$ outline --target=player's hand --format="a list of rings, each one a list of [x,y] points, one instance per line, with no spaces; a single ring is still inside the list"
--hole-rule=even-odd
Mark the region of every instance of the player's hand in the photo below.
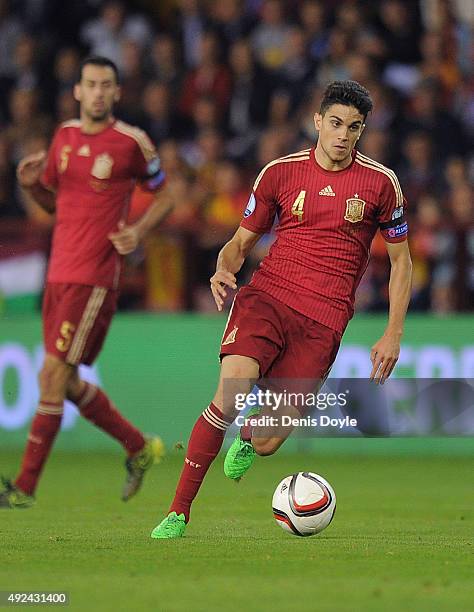
[[[233,289],[237,289],[236,279],[235,275],[230,272],[223,270],[219,270],[211,277],[210,281],[211,291],[217,306],[218,311],[222,311],[224,300],[227,296],[227,293],[225,289],[226,286]]]
[[[47,154],[45,150],[37,153],[29,155],[22,159],[19,164],[16,172],[18,181],[21,187],[28,188],[26,187],[31,187],[38,182],[40,178],[46,163]]]
[[[123,221],[118,222],[118,231],[110,233],[108,237],[120,255],[126,255],[134,251],[137,247],[140,241],[140,234],[138,228],[134,225],[128,225]]]
[[[385,335],[372,346],[370,358],[373,365],[372,371],[370,376],[370,380],[374,380],[378,384],[384,384],[385,381],[391,374],[399,357],[400,351],[400,342],[398,338],[390,335]]]

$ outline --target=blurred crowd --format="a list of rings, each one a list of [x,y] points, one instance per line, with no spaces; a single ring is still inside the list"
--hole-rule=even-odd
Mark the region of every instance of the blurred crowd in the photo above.
[[[208,283],[219,247],[231,236],[240,221],[254,177],[262,166],[276,157],[313,145],[316,139],[313,118],[325,86],[330,80],[352,78],[369,88],[375,105],[359,147],[360,151],[396,170],[408,203],[411,247],[414,261],[414,289],[411,309],[441,313],[474,309],[474,226],[473,193],[474,165],[474,0],[160,0],[111,1],[85,0],[0,0],[0,226],[15,234],[16,245],[32,235],[49,234],[52,221],[38,210],[27,207],[15,183],[15,166],[24,155],[47,147],[56,124],[77,116],[78,110],[71,93],[80,60],[87,53],[106,55],[118,64],[122,76],[122,96],[115,115],[146,130],[157,146],[178,202],[176,210],[127,262],[121,307],[165,310],[212,309]],[[389,266],[382,238],[374,240],[371,262],[357,295],[358,310],[381,311],[387,308]],[[242,275],[245,280],[271,244],[271,235],[260,242]],[[133,197],[132,219],[146,209],[150,196],[137,190]]]

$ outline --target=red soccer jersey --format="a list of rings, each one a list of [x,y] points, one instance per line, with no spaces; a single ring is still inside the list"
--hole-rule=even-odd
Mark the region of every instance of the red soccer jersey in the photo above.
[[[351,164],[341,171],[327,171],[318,165],[313,147],[270,162],[257,177],[241,226],[253,232],[264,233],[271,229],[276,215],[278,216],[277,239],[253,276],[250,285],[262,290],[304,315],[342,333],[353,314],[355,292],[368,263],[371,242],[378,227],[387,242],[399,242],[406,239],[407,225],[404,215],[405,201],[397,178],[393,171],[357,152],[353,151]]]
[[[98,134],[89,134],[81,132],[81,121],[75,120],[64,123],[56,132],[48,154],[47,164],[41,180],[44,186],[56,192],[56,221],[48,273],[48,282],[59,283],[74,283],[117,289],[122,259],[108,238],[108,234],[116,230],[120,220],[126,220],[131,195],[137,180],[148,191],[157,191],[163,183],[164,177],[155,148],[144,132],[121,121],[115,121]]]

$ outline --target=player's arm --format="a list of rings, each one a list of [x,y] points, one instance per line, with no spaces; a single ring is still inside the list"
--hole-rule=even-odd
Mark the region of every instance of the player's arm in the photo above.
[[[390,260],[391,268],[389,286],[389,320],[383,335],[373,346],[371,352],[372,369],[370,378],[377,383],[383,384],[392,372],[398,359],[400,351],[400,345],[406,313],[410,298],[412,275],[412,264],[407,240],[408,230],[408,224],[406,218],[406,210],[407,204],[396,176],[393,172],[388,170],[380,192],[380,202],[378,214],[379,229],[385,241],[387,250]]]
[[[256,233],[242,227],[239,227],[231,240],[226,243],[219,253],[215,273],[210,279],[211,291],[219,311],[221,311],[223,306],[224,300],[227,294],[225,286],[236,289],[237,287],[235,274],[240,270],[247,256],[263,234],[261,233]]]
[[[137,228],[138,234],[140,240],[152,229],[161,223],[173,209],[175,200],[168,185],[165,188],[156,195],[150,206],[144,214],[138,220],[135,224]]]
[[[396,243],[385,242],[390,260],[391,268],[389,286],[389,317],[387,326],[383,335],[374,345],[371,352],[371,359],[373,366],[370,378],[382,384],[390,375],[394,368],[399,356],[405,318],[410,299],[412,280],[412,264],[407,240]]]
[[[233,237],[221,250],[218,257],[215,273],[210,280],[212,293],[218,309],[222,310],[223,302],[227,295],[225,287],[237,288],[235,275],[241,268],[247,256],[258,241],[260,237],[271,230],[277,210],[276,201],[276,180],[273,174],[272,164],[268,164],[261,172],[255,182],[240,226]]]
[[[54,191],[45,187],[40,180],[46,166],[47,156],[46,150],[30,155],[22,159],[17,168],[17,179],[21,189],[28,203],[39,205],[42,209],[51,214],[55,212],[56,206]]]
[[[118,231],[112,233],[108,236],[118,252],[122,255],[126,255],[134,251],[138,245],[148,232],[164,220],[174,207],[174,200],[169,189],[165,188],[156,195],[146,212],[133,224],[127,225],[125,221],[120,221],[118,225]]]
[[[146,234],[164,220],[174,207],[174,198],[172,192],[172,185],[165,183],[166,178],[161,166],[161,162],[152,143],[144,133],[140,132],[141,146],[136,148],[136,157],[133,168],[143,190],[156,194],[153,201],[145,213],[133,224],[127,225],[124,219],[118,223],[118,231],[110,233],[108,237],[121,255],[125,255],[134,251]]]

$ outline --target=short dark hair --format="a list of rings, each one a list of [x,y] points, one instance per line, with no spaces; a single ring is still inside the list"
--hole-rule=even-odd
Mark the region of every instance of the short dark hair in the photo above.
[[[369,91],[357,82],[350,80],[333,81],[326,87],[320,107],[320,114],[324,115],[328,108],[334,104],[340,104],[354,107],[364,116],[364,120],[373,107],[373,103]]]
[[[111,60],[103,56],[93,55],[88,56],[82,60],[79,68],[78,81],[79,82],[81,81],[84,67],[88,65],[92,65],[111,68],[114,72],[117,83],[120,81],[118,69],[115,63]]]

